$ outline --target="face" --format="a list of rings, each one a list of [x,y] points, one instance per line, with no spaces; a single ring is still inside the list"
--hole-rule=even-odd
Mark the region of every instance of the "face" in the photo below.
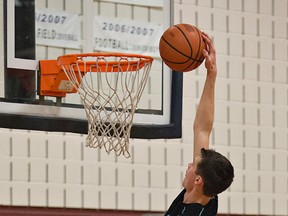
[[[187,191],[193,189],[196,180],[199,176],[196,173],[197,165],[200,161],[201,160],[201,156],[196,156],[193,162],[188,164],[188,168],[187,168],[185,176],[183,180],[182,185]]]

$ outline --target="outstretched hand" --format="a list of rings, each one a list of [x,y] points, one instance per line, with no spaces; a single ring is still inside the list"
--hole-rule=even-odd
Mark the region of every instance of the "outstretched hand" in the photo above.
[[[209,36],[209,35],[203,32],[202,33],[202,37],[204,41],[206,44],[206,49],[203,50],[203,56],[204,56],[206,60],[205,61],[205,66],[207,70],[208,74],[212,75],[213,73],[216,77],[217,70],[216,63],[216,50],[213,43],[212,39]]]

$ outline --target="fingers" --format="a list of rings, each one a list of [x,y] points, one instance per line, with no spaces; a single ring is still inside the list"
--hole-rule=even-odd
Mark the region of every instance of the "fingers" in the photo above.
[[[208,34],[204,32],[202,32],[202,37],[206,43],[211,44],[212,42],[211,43],[212,40]]]
[[[203,55],[206,59],[207,58],[209,54],[207,50],[204,49],[203,51]]]
[[[213,40],[211,38],[207,33],[203,32],[202,33],[202,37],[206,45],[206,49],[203,50],[203,56],[204,56],[206,60],[205,62],[205,66],[207,70],[209,75],[213,74],[216,75],[217,71],[216,64],[216,50],[214,46]]]
[[[202,37],[207,46],[207,51],[210,53],[211,52],[215,53],[215,48],[212,40],[208,34],[204,32],[202,32]]]

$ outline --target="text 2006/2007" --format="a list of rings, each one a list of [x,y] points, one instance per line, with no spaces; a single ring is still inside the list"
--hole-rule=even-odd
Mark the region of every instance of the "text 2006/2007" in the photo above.
[[[152,28],[143,27],[130,25],[122,24],[117,24],[105,22],[103,22],[102,25],[102,30],[107,31],[112,31],[116,32],[125,33],[142,36],[152,36],[154,29]]]

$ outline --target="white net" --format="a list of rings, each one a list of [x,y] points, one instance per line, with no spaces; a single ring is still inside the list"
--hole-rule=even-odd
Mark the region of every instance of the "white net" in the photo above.
[[[78,91],[85,109],[88,121],[88,127],[87,146],[95,148],[104,148],[108,154],[114,150],[117,155],[123,155],[130,158],[129,147],[129,141],[131,128],[133,121],[133,116],[147,81],[153,59],[145,56],[124,54],[103,54],[95,53],[93,54],[80,54],[73,62],[68,64],[64,61],[59,61],[62,68],[72,84]]]

